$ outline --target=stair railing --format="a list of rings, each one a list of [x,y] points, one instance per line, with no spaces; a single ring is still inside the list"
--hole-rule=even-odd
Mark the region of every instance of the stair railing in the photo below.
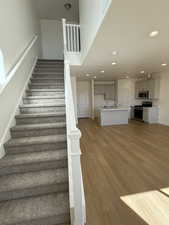
[[[70,67],[69,60],[68,62],[67,55],[67,50],[66,27],[66,21],[67,20],[63,19],[63,25],[64,47],[64,54],[65,60],[64,62],[65,66],[64,70],[65,82],[65,94],[66,114],[67,136],[68,159],[69,177],[69,190],[70,204],[71,224],[74,225],[84,225],[86,222],[86,215],[85,202],[83,182],[82,176],[81,163],[81,154],[80,143],[81,133],[79,129],[77,128],[76,123],[75,111],[73,95],[71,82]]]
[[[80,25],[78,24],[74,24],[66,23],[66,19],[64,22],[65,35],[66,41],[66,48],[67,52],[73,53],[77,53],[81,51],[80,38]]]

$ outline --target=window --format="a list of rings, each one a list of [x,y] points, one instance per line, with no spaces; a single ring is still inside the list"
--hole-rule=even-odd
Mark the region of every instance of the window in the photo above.
[[[3,54],[0,48],[0,85],[2,85],[5,81],[5,74],[4,63],[4,59]]]

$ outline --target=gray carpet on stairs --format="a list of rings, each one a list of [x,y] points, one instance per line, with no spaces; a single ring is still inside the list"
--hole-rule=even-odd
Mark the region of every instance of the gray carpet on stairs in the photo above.
[[[70,225],[69,193],[67,154],[66,125],[65,104],[64,97],[64,62],[61,60],[38,60],[31,79],[23,99],[23,103],[20,107],[20,114],[16,116],[16,126],[11,128],[11,138],[8,142],[4,144],[6,154],[4,158],[0,160],[0,225]]]

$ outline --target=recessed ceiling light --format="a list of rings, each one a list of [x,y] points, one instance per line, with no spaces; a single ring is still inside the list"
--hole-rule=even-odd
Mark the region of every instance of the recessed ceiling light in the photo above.
[[[144,74],[146,72],[143,70],[139,72],[142,74]]]
[[[95,79],[98,77],[94,76],[94,80]]]
[[[112,53],[114,56],[118,54],[118,52],[117,51],[113,51]]]
[[[159,31],[157,30],[153,31],[148,35],[151,37],[156,37],[159,33]]]
[[[118,63],[114,61],[113,63],[112,61],[112,65],[116,65]]]
[[[99,72],[101,73],[105,73],[105,71],[103,70],[101,71]]]
[[[161,66],[167,66],[167,63],[162,63]]]
[[[91,74],[86,74],[87,77],[91,76],[89,75]]]
[[[126,79],[129,79],[129,76],[126,76]]]

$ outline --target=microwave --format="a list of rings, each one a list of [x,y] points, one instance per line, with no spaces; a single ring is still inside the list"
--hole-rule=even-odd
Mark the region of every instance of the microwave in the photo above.
[[[149,91],[143,91],[138,93],[138,98],[147,99],[149,99]]]

